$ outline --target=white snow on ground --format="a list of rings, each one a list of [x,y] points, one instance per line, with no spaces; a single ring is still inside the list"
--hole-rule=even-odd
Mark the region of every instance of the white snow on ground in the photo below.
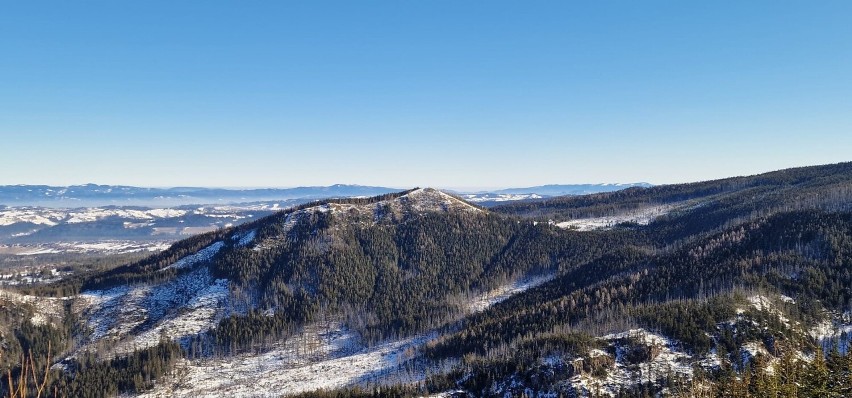
[[[242,247],[246,246],[250,244],[254,241],[256,235],[257,229],[253,229],[240,234],[236,234],[231,238],[237,242],[236,246]]]
[[[816,340],[821,340],[830,336],[834,334],[834,323],[831,319],[826,319],[819,323],[809,330],[809,334]]]
[[[463,390],[455,390],[451,391],[443,392],[435,394],[433,394],[422,398],[450,398],[454,396],[454,394],[458,394],[460,396],[464,395],[465,391]]]
[[[16,253],[16,255],[27,256],[32,255],[51,254],[60,253],[61,251],[57,249],[48,247],[38,246],[36,247],[29,248]]]
[[[582,218],[559,222],[555,222],[555,225],[561,228],[574,228],[583,231],[611,228],[620,223],[629,222],[634,222],[640,225],[647,225],[657,217],[668,213],[676,207],[675,205],[658,205],[643,208],[638,210],[610,216],[591,218]]]
[[[180,217],[186,214],[185,210],[167,208],[151,209],[133,209],[105,207],[101,208],[59,209],[36,207],[15,207],[11,208],[0,209],[0,227],[24,222],[41,225],[54,226],[60,223],[79,223],[95,221],[110,217],[118,217],[137,220],[153,220],[159,218],[167,218]]]
[[[515,201],[533,199],[539,199],[543,196],[533,193],[528,194],[468,194],[460,195],[467,201],[475,203],[488,201],[499,202]]]
[[[147,251],[152,252],[161,251],[167,249],[172,243],[165,241],[137,241],[115,240],[106,240],[94,242],[55,242],[46,244],[24,245],[0,245],[0,253],[5,254],[11,254],[24,256],[45,254],[68,253],[96,253],[117,254],[139,252]]]
[[[398,220],[431,212],[460,211],[478,213],[484,211],[466,202],[436,189],[428,188],[420,188],[399,197],[368,204],[336,203],[325,203],[302,209],[287,214],[279,229],[284,236],[265,239],[254,246],[254,250],[259,251],[275,246],[280,239],[289,239],[285,236],[302,219],[317,213],[330,213],[334,215],[336,225],[359,225],[366,226],[373,225],[387,219],[393,219]]]
[[[162,329],[171,339],[177,339],[191,335],[207,329],[228,313],[228,282],[223,279],[214,280],[207,268],[200,268],[169,281],[156,285],[122,286],[107,290],[83,292],[75,304],[75,312],[81,313],[91,331],[85,343],[92,344],[105,338],[118,342],[117,353],[154,344],[159,340],[159,333]]]
[[[538,286],[551,280],[555,277],[555,274],[541,275],[523,278],[516,281],[508,285],[500,287],[491,291],[485,293],[475,298],[470,303],[468,308],[470,312],[480,312],[493,305],[505,300],[514,295],[525,291],[531,288]]]
[[[836,343],[841,354],[845,354],[848,350],[852,349],[852,315],[848,312],[839,316],[833,316],[816,325],[808,331],[809,333],[816,341],[821,343],[825,352],[831,350]]]
[[[464,201],[438,190],[430,188],[420,188],[406,194],[401,197],[397,200],[405,205],[411,203],[414,210],[420,212],[426,211],[447,210],[451,209],[477,212],[481,212],[482,210],[465,202]]]
[[[399,366],[411,357],[416,348],[435,336],[420,336],[387,343],[367,349],[360,348],[353,333],[336,325],[327,331],[306,330],[302,337],[291,338],[281,347],[259,355],[244,355],[225,358],[183,361],[177,365],[177,374],[159,383],[155,389],[140,397],[217,397],[221,396],[242,397],[276,396],[293,394],[325,388],[335,388],[354,385],[370,380],[388,376],[397,372]],[[425,379],[425,373],[398,376],[411,382]],[[310,341],[319,339],[319,343],[311,348]],[[186,375],[181,376],[181,368]]]
[[[748,300],[754,308],[755,308],[759,311],[765,311],[778,316],[781,321],[785,326],[790,327],[791,321],[786,317],[784,313],[775,306],[769,297],[761,295],[755,295],[748,297]],[[783,302],[789,302],[794,299],[786,296],[781,296],[779,300]]]
[[[743,364],[747,364],[749,362],[759,354],[765,356],[769,356],[769,353],[761,342],[747,342],[742,345],[740,353],[742,360]]]
[[[656,346],[660,348],[660,353],[650,361],[635,365],[625,363],[622,358],[623,348],[616,345],[615,368],[609,369],[606,378],[598,378],[588,374],[579,374],[570,379],[571,384],[588,392],[599,392],[613,397],[622,388],[637,384],[641,377],[647,378],[650,374],[656,377],[663,377],[668,374],[678,374],[691,377],[692,373],[692,368],[688,361],[691,357],[682,350],[676,342],[665,337],[640,329],[635,329],[625,332],[603,336],[602,339],[612,342],[627,338],[643,342],[646,346]],[[589,353],[589,357],[611,354],[598,350]]]
[[[61,298],[41,297],[28,295],[24,295],[11,291],[0,289],[0,304],[4,301],[9,301],[17,303],[29,304],[34,312],[30,322],[36,325],[42,325],[52,321],[59,321],[63,318],[64,310],[63,308],[64,302],[67,298]]]
[[[187,256],[168,266],[163,268],[162,270],[171,269],[181,269],[188,268],[200,263],[210,260],[224,246],[224,242],[218,241],[195,253]]]
[[[307,209],[303,209],[287,214],[284,221],[279,228],[282,234],[288,234],[302,217],[306,217],[310,215],[313,208],[309,208]],[[255,251],[261,251],[276,246],[279,242],[279,238],[269,238],[258,242],[253,249]]]
[[[160,341],[160,337],[164,334],[173,339],[179,339],[197,334],[215,326],[219,319],[218,314],[222,312],[221,305],[228,299],[228,282],[224,279],[216,279],[213,284],[195,293],[185,305],[175,314],[168,315],[151,328],[127,341],[122,342],[114,351],[118,353],[131,351],[155,346]]]
[[[65,248],[64,252],[92,252],[105,253],[103,252],[126,253],[146,251],[150,252],[166,250],[172,244],[169,242],[162,241],[150,242],[122,241],[100,241],[92,243],[77,243],[73,242],[67,243],[61,242],[56,244],[60,247]]]
[[[7,208],[5,209],[0,209],[0,226],[5,226],[20,223],[28,223],[51,226],[57,225],[60,221],[66,217],[65,213],[61,211],[53,210],[46,211],[38,208]]]
[[[86,208],[84,209],[77,209],[68,211],[65,222],[70,223],[79,223],[95,221],[109,217],[117,217],[140,220],[153,220],[157,218],[164,218],[181,217],[188,212],[184,210],[166,208],[160,209],[146,209],[142,210],[117,208]]]
[[[697,362],[702,368],[710,370],[721,368],[722,362],[715,347],[711,349],[710,354],[708,354]]]
[[[361,384],[371,381],[393,381],[407,383],[425,380],[426,374],[424,369],[408,372],[398,366],[416,356],[418,348],[438,336],[429,334],[389,342],[366,349],[360,342],[360,337],[337,321],[311,323],[299,334],[286,340],[270,351],[262,354],[191,360],[184,360],[176,366],[175,374],[157,384],[156,388],[141,397],[216,397],[225,395],[236,397],[280,396],[324,388],[336,388]],[[502,288],[494,290],[474,299],[471,308],[482,310],[517,293],[550,280],[553,276],[548,275],[522,279]]]

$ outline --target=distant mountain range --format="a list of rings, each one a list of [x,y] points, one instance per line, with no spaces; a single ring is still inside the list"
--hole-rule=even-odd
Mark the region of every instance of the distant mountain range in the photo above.
[[[612,183],[590,184],[552,184],[522,188],[510,188],[491,191],[475,192],[455,192],[467,200],[488,207],[502,202],[535,199],[541,199],[551,197],[571,195],[582,195],[607,192],[611,192],[633,187],[652,187],[651,183],[639,182],[637,183]]]
[[[227,204],[289,200],[303,200],[342,197],[374,196],[398,191],[398,188],[342,184],[288,188],[235,189],[191,187],[154,188],[114,185],[85,184],[69,186],[25,185],[12,185],[0,186],[0,205],[11,206],[34,206],[54,208],[67,208],[117,206],[140,206],[159,208],[201,204]],[[456,192],[470,201],[488,205],[488,202],[498,202],[559,196],[609,192],[635,186],[648,187],[652,185],[645,183],[633,183],[629,184],[587,184],[547,185],[523,188],[512,188],[490,191],[468,192]]]
[[[236,189],[191,187],[153,188],[113,185],[86,184],[69,186],[25,185],[12,185],[0,186],[0,204],[8,206],[26,206],[63,207],[67,208],[117,205],[127,206],[169,207],[193,204],[226,204],[294,199],[314,199],[336,197],[374,196],[399,191],[394,188],[338,184],[327,186],[285,188]]]

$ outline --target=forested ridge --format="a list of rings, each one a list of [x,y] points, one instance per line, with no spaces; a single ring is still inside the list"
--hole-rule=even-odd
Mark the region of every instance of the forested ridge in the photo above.
[[[369,345],[426,332],[438,334],[418,351],[425,362],[459,361],[452,372],[432,375],[418,385],[364,386],[351,390],[319,392],[305,396],[407,396],[455,390],[474,396],[530,395],[539,392],[567,396],[604,394],[644,397],[661,392],[674,396],[744,397],[749,396],[847,396],[852,386],[846,336],[826,340],[810,332],[814,325],[850,318],[852,307],[852,162],[690,184],[628,189],[611,193],[522,202],[485,210],[433,190],[414,190],[371,198],[330,200],[307,204],[234,228],[225,229],[180,241],[164,252],[111,270],[88,273],[51,285],[27,288],[26,293],[60,296],[130,284],[155,284],[192,271],[168,265],[221,241],[219,252],[194,267],[207,267],[214,277],[228,280],[231,295],[241,300],[240,309],[180,345],[164,339],[158,346],[116,358],[94,355],[75,358],[51,373],[51,387],[71,395],[90,384],[105,396],[142,391],[174,368],[175,358],[262,352],[320,317],[337,316]],[[34,325],[10,303],[0,313],[13,327],[0,336],[4,354],[0,366],[16,375],[23,367],[13,359],[27,352],[45,359],[45,341],[51,341],[54,359],[73,350],[79,337],[87,332],[69,305],[61,324]],[[669,211],[646,225],[628,223],[586,232],[559,228],[549,221],[612,215],[654,205],[672,205]],[[551,275],[553,279],[471,315],[465,299],[526,275]],[[642,366],[674,349],[685,372],[642,371]],[[648,343],[640,337],[608,337],[632,329],[671,339],[670,346]],[[640,372],[643,378],[613,390],[606,380],[617,372]],[[0,395],[8,395],[9,381],[3,380]],[[239,243],[251,233],[251,244]]]

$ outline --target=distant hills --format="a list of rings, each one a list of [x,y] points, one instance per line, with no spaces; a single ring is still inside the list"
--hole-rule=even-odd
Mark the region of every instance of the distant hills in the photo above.
[[[192,204],[226,204],[294,199],[314,199],[334,197],[374,196],[399,191],[394,188],[340,184],[320,186],[285,188],[237,189],[190,187],[154,188],[114,185],[85,184],[69,186],[27,185],[12,185],[0,186],[0,204],[10,206],[74,207],[115,206],[127,206],[168,207]]]
[[[653,186],[651,184],[643,182],[636,183],[611,183],[589,184],[552,184],[528,187],[524,188],[508,188],[491,191],[475,192],[455,192],[467,200],[488,207],[505,202],[536,199],[542,199],[552,197],[562,196],[585,195],[589,194],[611,192],[633,187],[641,187],[645,188]]]
[[[57,208],[101,207],[106,206],[139,206],[158,208],[200,204],[229,204],[272,201],[374,196],[399,191],[398,188],[344,184],[283,188],[238,189],[191,187],[154,188],[114,185],[85,184],[69,186],[27,185],[10,185],[0,186],[0,205],[13,207],[30,206]],[[511,188],[492,191],[456,192],[468,200],[486,205],[490,202],[499,202],[567,195],[575,195],[615,191],[635,186],[650,187],[646,182],[626,184],[587,184],[547,185],[523,188]]]
[[[497,194],[523,194],[534,193],[545,196],[579,195],[615,191],[633,187],[650,187],[653,185],[645,182],[638,182],[636,183],[612,183],[590,184],[552,184],[522,188],[511,188],[494,191]]]

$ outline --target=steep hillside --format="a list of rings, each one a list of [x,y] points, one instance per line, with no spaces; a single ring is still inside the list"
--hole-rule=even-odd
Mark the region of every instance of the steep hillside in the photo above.
[[[46,286],[18,290],[6,306],[11,326],[2,331],[10,354],[25,352],[38,334],[55,339],[57,364],[52,384],[71,395],[100,386],[91,396],[144,393],[148,396],[238,396],[304,394],[308,396],[413,396],[439,393],[474,396],[696,396],[742,396],[742,390],[765,396],[771,388],[797,388],[801,396],[817,396],[826,391],[842,396],[852,388],[852,211],[852,164],[838,164],[692,184],[646,188],[501,207],[494,213],[434,189],[419,189],[367,198],[330,200],[305,204],[246,224],[192,237],[148,258],[107,271],[80,275]],[[610,222],[563,224],[584,217],[610,217]],[[48,314],[32,303],[57,303]],[[4,365],[17,370],[14,360]]]
[[[832,211],[849,211],[852,207],[852,162],[827,165],[789,169],[744,177],[736,177],[689,184],[663,185],[646,188],[630,188],[620,191],[579,196],[570,196],[518,202],[495,207],[491,210],[500,213],[553,221],[567,228],[573,225],[612,226],[619,223],[635,223],[646,224],[653,218],[668,214],[671,221],[657,223],[668,230],[665,238],[671,239],[686,236],[778,212],[813,209],[820,209]],[[665,221],[668,217],[661,217],[661,221]]]

